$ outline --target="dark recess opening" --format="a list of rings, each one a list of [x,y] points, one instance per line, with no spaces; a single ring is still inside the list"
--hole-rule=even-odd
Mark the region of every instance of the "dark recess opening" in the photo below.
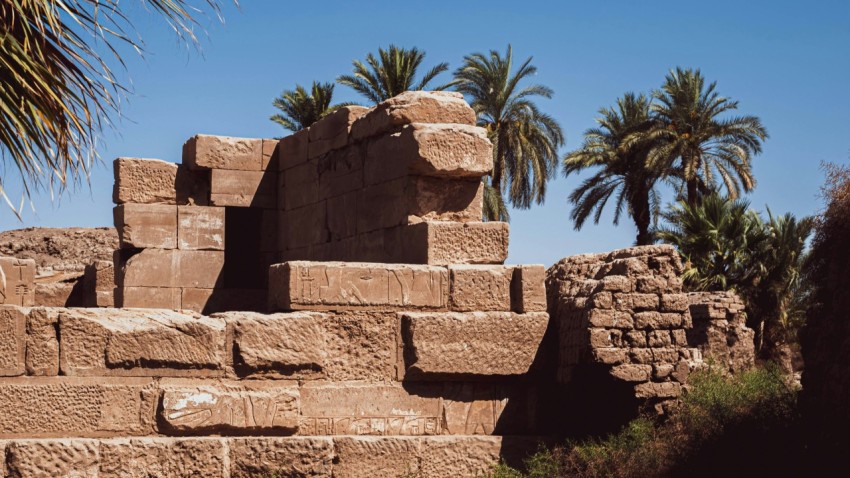
[[[263,265],[261,253],[261,232],[262,210],[254,208],[225,207],[225,254],[223,287],[227,289],[261,289],[265,287],[265,278],[268,272]]]

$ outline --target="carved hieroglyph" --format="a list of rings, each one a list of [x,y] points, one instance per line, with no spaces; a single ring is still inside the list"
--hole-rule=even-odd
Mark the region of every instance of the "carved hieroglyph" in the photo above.
[[[367,307],[371,309],[442,309],[447,306],[449,283],[448,270],[440,267],[399,264],[337,263],[294,262],[272,266],[270,276],[270,295],[274,307],[278,309],[305,310],[319,310],[337,307]]]
[[[278,387],[268,390],[220,390],[213,387],[199,387],[192,389],[164,390],[162,397],[161,417],[169,430],[177,432],[195,432],[203,430],[274,430],[294,432],[298,428],[299,394],[296,387]]]
[[[32,306],[34,303],[34,293],[35,261],[30,259],[26,260],[6,257],[0,257],[0,305]]]

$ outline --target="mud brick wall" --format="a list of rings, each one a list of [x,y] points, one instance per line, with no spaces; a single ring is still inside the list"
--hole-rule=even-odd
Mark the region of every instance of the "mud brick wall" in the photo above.
[[[693,327],[687,331],[688,341],[700,350],[705,362],[724,368],[733,373],[749,368],[754,365],[754,331],[746,325],[745,303],[734,292],[696,292],[688,294]]]
[[[121,245],[115,256],[116,306],[149,307],[203,311],[246,310],[263,311],[266,306],[269,266],[289,260],[355,261],[426,264],[500,264],[507,257],[508,225],[496,222],[482,223],[483,178],[492,168],[492,147],[484,130],[475,126],[475,114],[459,94],[439,92],[406,92],[373,108],[343,107],[307,129],[279,140],[196,135],[183,145],[182,164],[122,157],[115,161],[114,219]]]
[[[532,373],[547,323],[542,266],[376,264],[296,262],[275,266],[271,281],[276,290],[287,291],[279,313],[229,312],[211,315],[150,309],[79,309],[5,306],[0,309],[0,348],[7,350],[0,367],[0,449],[5,455],[6,476],[77,476],[96,477],[201,476],[244,477],[278,473],[283,476],[386,477],[410,474],[426,477],[476,476],[503,458],[515,464],[548,434],[551,416],[540,406],[547,381]]]
[[[591,366],[605,370],[617,381],[633,384],[634,398],[643,403],[653,403],[677,397],[690,372],[703,364],[703,350],[721,357],[753,355],[752,331],[742,327],[739,304],[726,295],[689,295],[683,292],[681,277],[682,268],[678,252],[671,246],[645,246],[614,251],[610,253],[581,255],[565,258],[547,271],[547,291],[549,308],[558,336],[558,380],[565,384],[571,383],[575,374]],[[702,311],[718,316],[722,310],[724,320],[731,318],[735,325],[724,328],[719,324],[711,324],[708,337],[704,332]],[[722,329],[723,334],[730,333],[741,339],[738,346],[722,348],[716,339]],[[692,314],[696,310],[701,324],[697,330],[692,329]]]

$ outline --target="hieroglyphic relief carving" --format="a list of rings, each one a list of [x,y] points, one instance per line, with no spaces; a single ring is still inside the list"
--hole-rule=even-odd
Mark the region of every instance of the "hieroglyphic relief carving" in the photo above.
[[[391,417],[306,417],[301,419],[299,430],[299,435],[381,435],[410,436],[435,435],[440,433],[440,417],[406,416],[393,416]]]
[[[249,429],[295,429],[298,421],[299,403],[297,392],[288,390],[264,391],[250,391],[220,392],[196,389],[165,391],[162,397],[162,417],[170,429],[178,431],[193,431],[214,428]]]
[[[368,264],[329,264],[292,262],[290,276],[291,304],[306,306],[330,306],[334,305],[357,306],[383,306],[425,308],[444,308],[448,300],[448,273],[445,268],[429,266],[389,265],[372,266]]]
[[[441,401],[442,421],[441,433],[451,435],[492,435],[507,404],[507,399],[493,387],[476,386],[467,382],[448,386]]]
[[[0,260],[0,305],[7,305],[30,306],[34,304],[34,289],[35,263],[31,260],[24,260],[2,257]]]

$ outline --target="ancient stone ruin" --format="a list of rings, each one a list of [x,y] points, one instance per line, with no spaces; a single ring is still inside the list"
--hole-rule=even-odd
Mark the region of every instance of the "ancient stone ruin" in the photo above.
[[[570,405],[577,400],[618,408],[605,416],[624,416],[663,405],[678,396],[689,375],[709,354],[731,369],[752,358],[752,338],[738,319],[741,309],[733,296],[690,296],[682,292],[680,259],[672,247],[655,246],[567,258],[546,271],[542,265],[503,265],[507,255],[508,225],[482,221],[482,177],[491,169],[491,145],[462,96],[452,93],[408,92],[372,108],[344,107],[306,130],[280,140],[195,136],[183,146],[183,164],[124,158],[115,161],[115,223],[121,243],[114,257],[115,308],[107,308],[108,262],[87,269],[90,308],[41,307],[31,293],[34,263],[15,259],[0,259],[4,276],[0,316],[0,396],[0,445],[5,454],[3,476],[172,477],[326,476],[331,477],[475,477],[503,459],[514,465],[540,444],[583,432],[582,418],[597,416]],[[724,348],[719,337],[736,336],[738,348]]]

